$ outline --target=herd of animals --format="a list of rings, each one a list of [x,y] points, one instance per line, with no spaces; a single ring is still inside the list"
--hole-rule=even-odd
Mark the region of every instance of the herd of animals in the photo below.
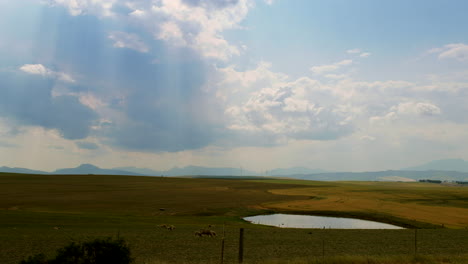
[[[194,235],[200,237],[206,236],[209,237],[214,237],[217,235],[215,231],[209,229],[203,228],[195,232]],[[170,231],[174,230],[176,226],[172,225],[163,224],[158,227],[164,228]],[[209,227],[211,227],[210,225]]]

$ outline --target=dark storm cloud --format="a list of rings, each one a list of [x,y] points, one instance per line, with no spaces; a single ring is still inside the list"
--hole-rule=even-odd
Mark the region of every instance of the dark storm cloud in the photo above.
[[[204,93],[201,88],[203,86],[206,73],[202,63],[193,64],[167,65],[158,65],[150,75],[154,81],[143,83],[141,79],[148,79],[150,76],[141,76],[139,84],[128,90],[129,94],[125,99],[124,107],[116,104],[115,108],[123,112],[126,117],[126,121],[118,122],[105,129],[105,136],[109,138],[112,144],[124,149],[146,151],[177,151],[201,148],[211,144],[217,137],[217,124],[210,118],[223,112],[218,110],[219,104],[212,100],[212,96]]]
[[[0,73],[0,116],[14,120],[17,124],[39,126],[49,129],[57,129],[63,137],[67,139],[79,139],[87,137],[90,131],[90,127],[97,118],[96,113],[79,102],[78,97],[65,95],[54,97],[50,94],[55,81],[38,76],[31,76],[21,73]]]
[[[157,121],[149,123],[135,122],[131,122],[115,128],[110,136],[112,144],[124,149],[154,152],[160,152],[164,151],[173,152],[201,148],[206,146],[212,142],[213,138],[210,132],[210,128],[201,125],[194,124],[192,120],[180,120],[173,123],[158,124]]]
[[[204,147],[212,142],[213,125],[206,121],[204,111],[212,112],[213,108],[207,103],[203,103],[207,96],[201,89],[208,73],[205,61],[195,52],[187,47],[171,48],[134,29],[129,32],[138,34],[145,41],[152,41],[151,53],[143,54],[127,49],[118,49],[113,47],[113,42],[106,37],[110,31],[107,24],[101,20],[89,16],[65,17],[60,25],[54,24],[53,14],[43,18],[42,24],[53,27],[53,32],[47,31],[38,38],[36,48],[38,53],[53,54],[53,62],[59,61],[63,65],[70,67],[67,71],[82,77],[75,84],[67,86],[74,92],[93,92],[97,97],[110,98],[107,102],[109,107],[125,119],[125,122],[115,120],[102,128],[103,132],[99,134],[102,140],[114,146],[135,151],[174,151]],[[81,110],[76,108],[76,115],[83,116],[89,122],[71,123],[60,128],[66,138],[76,139],[88,134],[91,117]],[[46,92],[40,98],[50,97],[50,88],[54,83],[50,81],[41,91]],[[66,98],[47,99],[57,105]],[[38,124],[44,126],[51,127],[52,120]],[[48,119],[38,111],[38,120]],[[24,97],[11,90],[12,95],[22,99]],[[81,106],[88,111],[92,111],[81,105],[71,104],[69,105]],[[50,48],[51,40],[57,45]],[[121,93],[122,98],[112,96]],[[27,123],[32,123],[33,118],[29,118]],[[73,96],[67,100],[76,100]]]

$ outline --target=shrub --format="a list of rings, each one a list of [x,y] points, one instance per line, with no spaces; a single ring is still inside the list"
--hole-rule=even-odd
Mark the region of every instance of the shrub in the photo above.
[[[47,262],[46,257],[44,254],[36,254],[38,255],[28,257],[26,260],[22,260],[20,263],[21,264],[48,264],[48,260]]]
[[[50,260],[46,260],[43,254],[36,255],[20,262],[20,264],[104,264],[108,263],[117,264],[127,264],[132,263],[133,259],[131,257],[129,248],[123,239],[119,238],[115,239],[109,238],[104,239],[97,239],[88,242],[78,243],[73,242],[66,246],[58,250],[55,258]]]

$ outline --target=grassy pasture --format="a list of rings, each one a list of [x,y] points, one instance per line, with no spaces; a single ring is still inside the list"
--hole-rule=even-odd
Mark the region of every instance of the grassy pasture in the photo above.
[[[221,236],[225,222],[226,240],[225,263],[235,263],[237,259],[238,237],[239,227],[245,228],[245,263],[286,263],[290,260],[296,260],[292,263],[322,263],[311,261],[320,258],[325,251],[325,257],[354,255],[369,256],[386,259],[414,253],[414,230],[352,230],[284,229],[251,225],[241,220],[242,216],[275,211],[317,211],[330,214],[336,210],[340,214],[352,214],[369,218],[388,217],[387,222],[396,222],[412,224],[421,227],[439,223],[439,217],[413,220],[386,211],[391,206],[379,207],[383,202],[392,202],[395,207],[409,204],[430,210],[430,199],[434,199],[434,208],[441,217],[446,213],[445,209],[466,209],[467,188],[415,183],[368,183],[352,182],[348,183],[277,180],[181,179],[174,178],[79,175],[32,175],[0,173],[0,263],[16,263],[30,255],[42,252],[51,256],[56,249],[71,242],[120,234],[129,242],[138,263],[219,263]],[[448,256],[443,258],[468,260],[464,254],[468,254],[468,229],[418,229],[418,253]],[[350,201],[360,198],[362,203],[367,202],[368,207],[353,207],[348,201],[349,211],[333,203],[319,203],[346,196]],[[219,235],[214,238],[194,236],[194,232],[209,225]],[[176,229],[172,231],[159,227],[162,223],[174,225]],[[445,227],[462,228],[447,221]],[[382,198],[382,203],[375,205],[370,201]],[[461,211],[461,219],[468,217],[467,211]]]
[[[468,186],[445,185],[426,183],[374,182],[320,182],[304,181],[302,188],[280,188],[271,190],[272,193],[280,195],[303,196],[308,198],[269,204],[268,207],[278,210],[313,212],[327,214],[327,211],[333,211],[332,214],[355,214],[364,218],[377,219],[384,221],[398,223],[400,219],[408,219],[407,224],[412,225],[411,221],[427,223],[452,228],[468,228]],[[289,184],[297,181],[280,181]]]

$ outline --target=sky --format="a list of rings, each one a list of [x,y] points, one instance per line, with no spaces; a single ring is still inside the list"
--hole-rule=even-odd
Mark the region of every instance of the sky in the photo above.
[[[259,172],[272,169],[298,166],[335,171],[362,171],[396,169],[412,166],[438,159],[455,158],[468,159],[468,15],[468,2],[464,0],[378,0],[101,0],[0,0],[0,166],[23,167],[47,171],[89,163],[105,168],[128,166],[165,170],[176,166],[239,167]]]

